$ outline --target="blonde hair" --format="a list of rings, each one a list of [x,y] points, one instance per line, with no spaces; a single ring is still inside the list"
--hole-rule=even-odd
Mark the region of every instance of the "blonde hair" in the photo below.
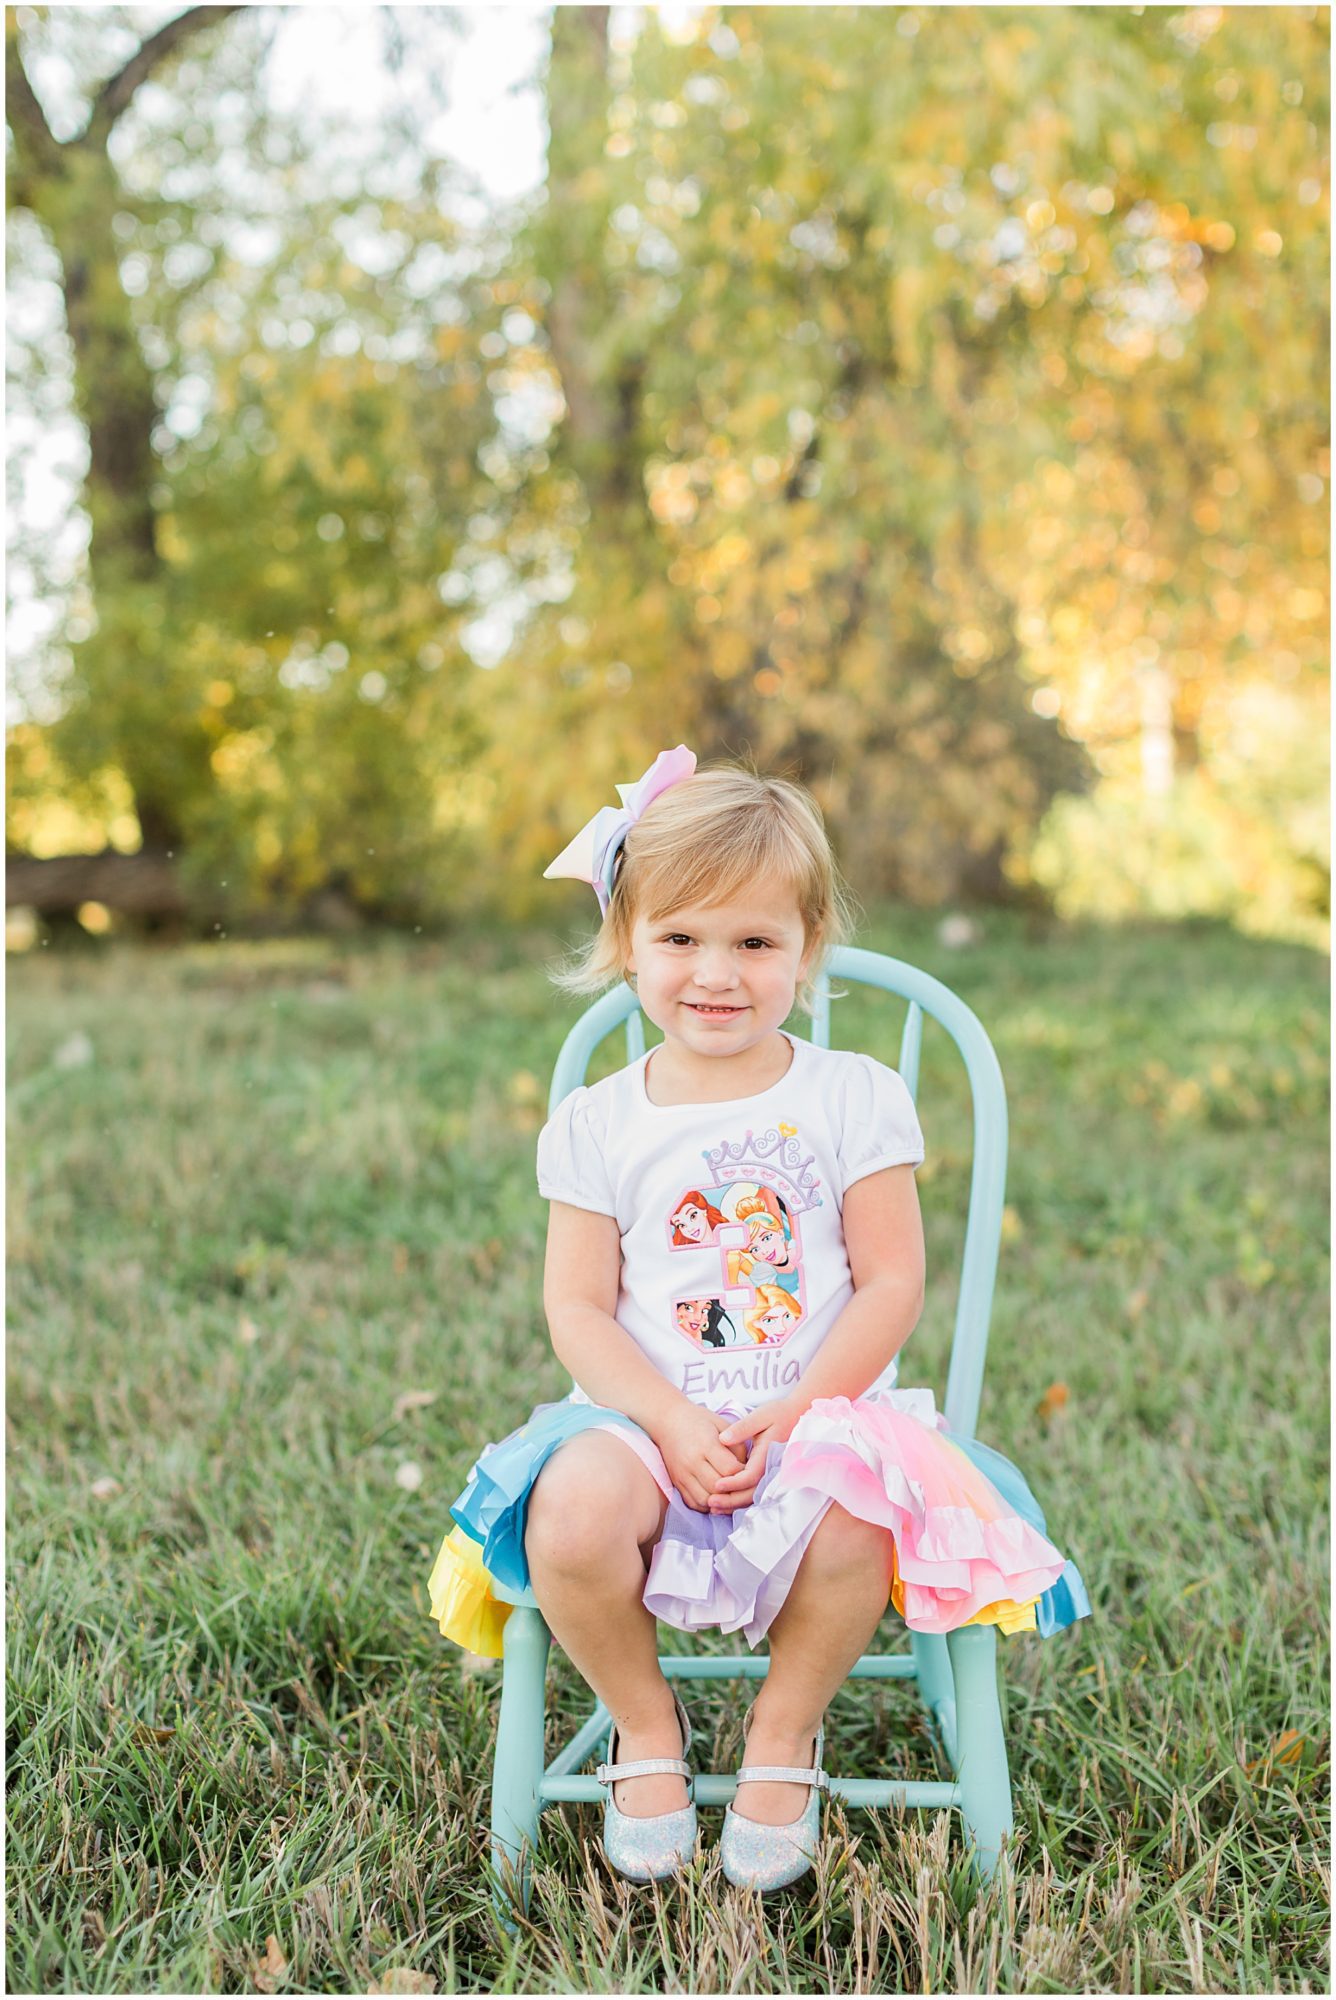
[[[784,1288],[768,1284],[763,1284],[756,1287],[757,1304],[744,1314],[744,1323],[755,1344],[765,1344],[765,1335],[759,1323],[768,1312],[781,1308],[789,1314],[795,1325],[803,1319],[803,1310],[799,1302]]]
[[[595,936],[565,964],[549,969],[554,983],[570,993],[594,993],[625,979],[634,925],[641,914],[652,922],[693,903],[709,908],[730,900],[756,879],[774,879],[793,890],[810,954],[807,972],[797,985],[796,1005],[810,1015],[815,1007],[815,980],[831,949],[853,937],[855,909],[831,853],[819,807],[805,788],[784,779],[764,777],[738,765],[701,770],[658,796],[629,831],[619,857],[607,914]]]

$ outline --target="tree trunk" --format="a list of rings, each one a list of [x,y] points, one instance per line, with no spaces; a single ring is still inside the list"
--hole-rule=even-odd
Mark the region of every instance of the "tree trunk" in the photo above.
[[[228,17],[234,6],[191,7],[148,38],[98,93],[85,132],[66,142],[56,142],[23,65],[15,9],[6,16],[7,117],[13,140],[14,167],[9,180],[9,203],[29,208],[48,230],[60,260],[67,324],[75,356],[75,404],[89,435],[90,461],[83,494],[91,525],[89,564],[99,634],[80,654],[84,701],[96,707],[103,687],[137,680],[151,683],[167,671],[150,617],[164,580],[151,490],[156,469],[152,433],[159,414],[152,375],[142,353],[119,273],[112,221],[122,197],[108,147],[109,135],[138,88],[188,38]],[[173,757],[201,755],[203,747],[186,727],[181,745],[164,745],[160,703],[155,728],[135,724],[136,705],[116,703],[114,713],[129,718],[106,748],[130,783],[145,849],[180,850],[182,844],[172,778]]]

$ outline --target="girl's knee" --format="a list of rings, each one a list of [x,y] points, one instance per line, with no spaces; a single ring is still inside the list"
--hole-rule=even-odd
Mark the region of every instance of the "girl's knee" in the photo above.
[[[623,1470],[604,1453],[574,1451],[575,1441],[557,1451],[542,1470],[530,1494],[526,1517],[525,1540],[527,1554],[571,1574],[597,1571],[613,1556],[637,1541],[640,1512]]]
[[[834,1501],[817,1528],[804,1559],[804,1565],[831,1579],[852,1581],[864,1579],[871,1571],[884,1576],[888,1584],[891,1575],[893,1538],[890,1529],[852,1514]]]

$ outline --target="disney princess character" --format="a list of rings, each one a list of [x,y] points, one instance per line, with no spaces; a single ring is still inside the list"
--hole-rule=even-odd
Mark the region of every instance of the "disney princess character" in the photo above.
[[[697,1344],[702,1342],[708,1319],[709,1307],[716,1302],[706,1298],[682,1299],[675,1302],[674,1315],[678,1331]]]
[[[748,1247],[728,1252],[729,1283],[736,1285],[744,1278],[751,1281],[758,1265],[762,1267],[766,1283],[783,1289],[796,1297],[800,1280],[799,1260],[793,1238],[775,1219],[768,1207],[758,1207],[747,1215]]]
[[[774,1284],[762,1284],[756,1288],[758,1304],[744,1315],[744,1325],[756,1344],[779,1344],[791,1333],[804,1316],[801,1305],[789,1292]]]
[[[738,1344],[739,1336],[732,1320],[717,1298],[679,1299],[674,1306],[675,1321],[679,1331],[698,1345],[715,1349]]]
[[[727,1219],[721,1211],[709,1201],[701,1191],[692,1189],[685,1195],[670,1220],[673,1247],[707,1243],[716,1228]]]

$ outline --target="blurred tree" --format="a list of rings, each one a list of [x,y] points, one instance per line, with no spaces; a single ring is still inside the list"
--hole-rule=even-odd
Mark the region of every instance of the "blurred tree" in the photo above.
[[[1164,905],[1157,868],[1182,878],[1168,900],[1297,920],[1323,906],[1327,427],[1326,10],[1316,9],[722,8],[675,17],[569,5],[552,10],[548,186],[516,229],[496,203],[477,228],[457,222],[413,108],[346,181],[336,141],[277,130],[243,80],[263,51],[253,9],[211,44],[209,62],[118,123],[120,195],[107,220],[158,410],[150,488],[157,580],[95,576],[100,656],[78,647],[59,725],[23,734],[12,838],[60,760],[87,811],[120,812],[117,778],[157,770],[200,867],[254,902],[295,903],[329,881],[366,905],[397,912],[505,897],[513,908],[553,907],[538,870],[611,789],[676,739],[803,776],[822,799],[855,886],[925,899],[1043,889],[1066,907]],[[127,675],[158,630],[157,674]],[[419,16],[381,11],[410,40]]]
[[[188,8],[144,40],[96,87],[83,130],[58,142],[27,75],[20,40],[18,10],[6,9],[6,111],[14,150],[7,179],[7,203],[28,209],[44,225],[59,257],[67,327],[73,350],[75,404],[87,430],[90,456],[83,494],[91,526],[90,569],[99,629],[83,646],[80,695],[108,735],[98,762],[116,764],[128,781],[145,848],[164,850],[180,845],[183,801],[207,782],[207,744],[190,716],[159,617],[163,572],[153,493],[156,464],[152,440],[159,413],[152,372],[142,352],[118,269],[114,220],[123,197],[109,146],[118,123],[148,79],[168,69],[185,46],[237,10],[228,5]]]
[[[1038,700],[1089,747],[1102,779],[1092,797],[1056,812],[1033,859],[1014,858],[1070,911],[1201,908],[1319,938],[1329,915],[1328,664],[1329,308],[1328,12],[1318,9],[1200,9],[1129,22],[1148,102],[1164,108],[1152,131],[1108,129],[1108,171],[1096,189],[1056,186],[1038,202],[1035,281],[1057,286],[1081,310],[1069,337],[1045,340],[1040,365],[1058,392],[1056,448],[1010,489],[1009,503],[1032,527],[1024,546],[1000,530],[993,552],[1020,605],[1018,628]],[[1043,251],[1076,235],[1078,252],[1046,271]],[[1211,866],[1176,861],[1188,842]]]
[[[29,846],[37,828],[78,841],[78,817],[50,811],[53,785],[126,844],[126,816],[181,851],[201,911],[294,911],[332,890],[348,905],[403,916],[448,908],[477,848],[478,799],[465,774],[478,728],[478,671],[459,634],[472,617],[488,532],[504,540],[504,491],[483,467],[499,423],[485,364],[509,297],[501,248],[451,222],[452,176],[423,143],[423,100],[379,131],[373,160],[268,112],[250,82],[265,45],[248,18],[210,52],[209,64],[122,125],[106,234],[108,273],[154,407],[147,464],[138,462],[140,542],[152,535],[152,573],[90,563],[87,604],[75,604],[58,720],[11,732],[10,842]],[[116,779],[155,770],[172,819],[144,817],[145,784],[128,796]],[[426,22],[384,24],[399,43],[444,26],[435,8]]]
[[[1024,859],[1048,801],[1103,766],[1110,740],[1149,755],[1158,698],[1180,760],[1197,756],[1196,716],[1242,638],[1246,598],[1220,577],[1251,564],[1270,599],[1307,623],[1303,656],[1250,604],[1253,672],[1303,678],[1307,727],[1320,726],[1321,495],[1328,475],[1320,366],[1325,332],[1325,14],[1218,10],[718,9],[675,28],[658,15],[609,55],[603,10],[564,8],[555,21],[549,89],[553,174],[527,240],[566,416],[552,449],[578,508],[561,605],[538,615],[504,674],[508,714],[532,754],[496,776],[509,837],[536,862],[568,819],[565,761],[534,777],[545,731],[581,741],[581,780],[595,796],[681,733],[708,752],[747,750],[814,783],[859,886],[929,898],[1031,879]],[[1283,470],[1250,445],[1270,407],[1285,441]],[[1218,119],[1243,87],[1264,127]],[[1221,547],[1222,500],[1246,492]],[[652,521],[625,502],[642,479]],[[1267,172],[1249,170],[1260,130]]]

